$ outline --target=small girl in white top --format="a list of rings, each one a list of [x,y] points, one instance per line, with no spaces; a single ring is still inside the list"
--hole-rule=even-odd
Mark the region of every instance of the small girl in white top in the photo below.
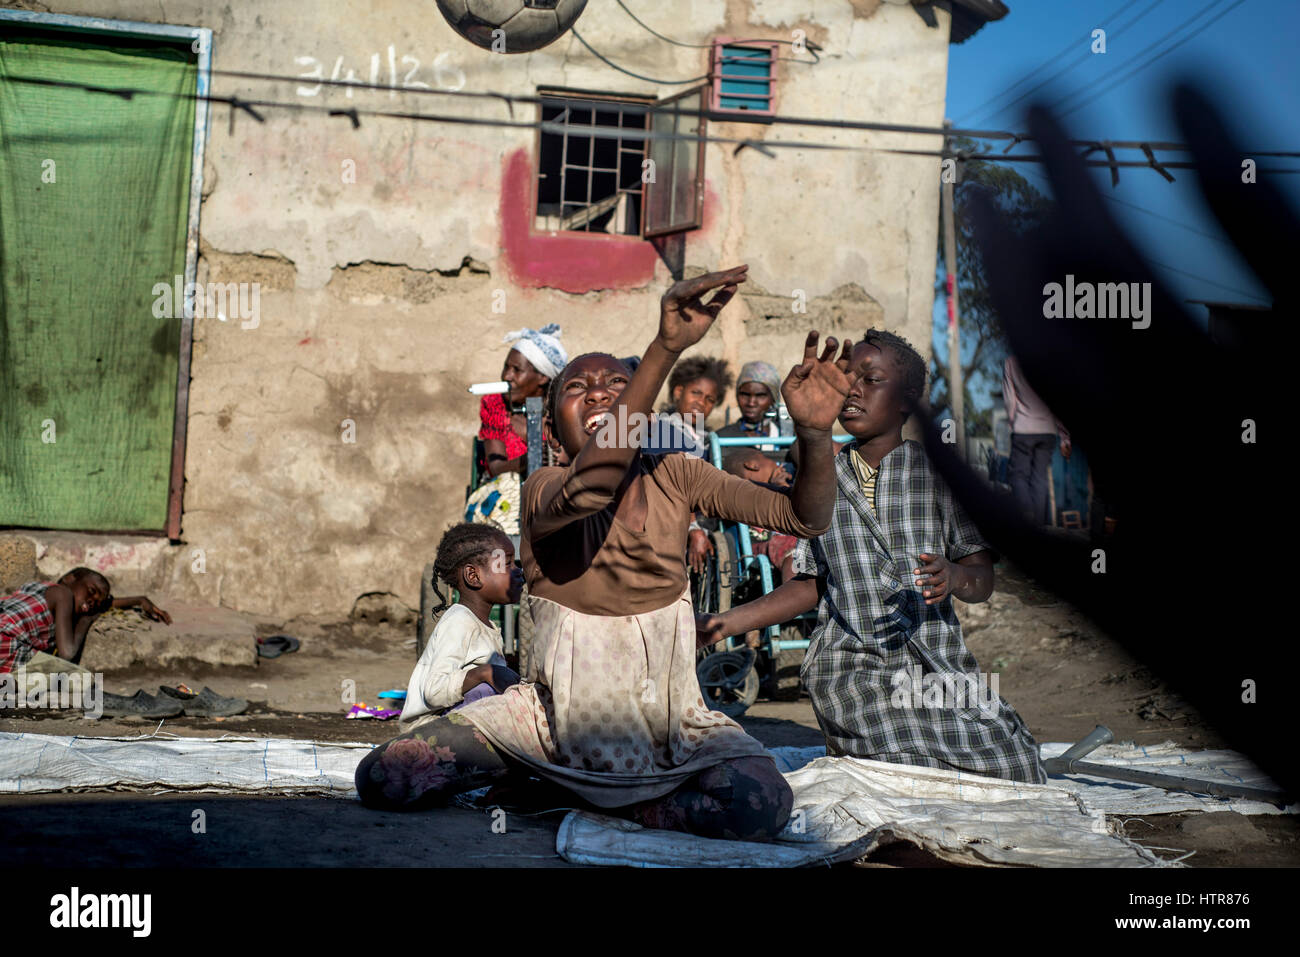
[[[489,619],[493,605],[518,602],[524,581],[522,570],[516,564],[513,544],[502,532],[490,525],[465,523],[451,527],[440,541],[434,563],[435,577],[459,592],[458,602],[449,608],[442,593],[444,611],[410,678],[399,726],[405,731],[424,720],[501,691],[519,681],[519,676],[506,665],[499,629]]]

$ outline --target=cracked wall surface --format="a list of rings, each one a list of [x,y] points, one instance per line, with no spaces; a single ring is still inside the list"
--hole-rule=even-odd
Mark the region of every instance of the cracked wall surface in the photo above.
[[[346,613],[363,592],[391,592],[415,606],[421,568],[462,506],[478,409],[466,385],[499,377],[506,331],[558,321],[570,352],[641,353],[655,332],[658,299],[671,280],[662,261],[633,239],[622,265],[598,257],[561,282],[544,261],[509,262],[505,195],[512,166],[535,158],[534,131],[361,116],[359,130],[345,117],[263,108],[264,121],[214,105],[209,127],[201,217],[200,281],[260,284],[260,321],[254,329],[212,318],[195,321],[182,542],[151,563],[141,586],[263,614]],[[704,225],[685,239],[686,274],[748,261],[752,281],[697,348],[739,363],[760,357],[786,369],[799,358],[808,327],[855,337],[870,324],[897,330],[929,355],[938,206],[939,160],[885,153],[779,149],[776,158],[726,143],[707,147]],[[390,47],[397,76],[430,84],[531,95],[541,86],[669,97],[684,87],[639,80],[603,65],[570,34],[537,53],[508,57],[479,50],[452,33],[428,0],[349,4],[311,0],[79,0],[49,3],[53,12],[213,28],[213,69],[289,75],[293,82],[267,83],[213,75],[214,93],[343,110],[354,107],[510,120],[502,101],[383,91],[312,90],[311,69],[390,82]],[[868,0],[668,0],[636,8],[639,16],[674,39],[699,44],[718,36],[790,39],[795,28],[823,47],[820,64],[779,63],[778,112],[938,126],[943,120],[948,14],[933,31],[908,7]],[[698,76],[707,71],[707,51],[667,45],[647,34],[614,4],[592,2],[578,25],[587,42],[627,70],[665,80]],[[713,136],[924,149],[937,147],[939,138],[720,121],[709,126]],[[513,118],[532,121],[535,107],[519,103]],[[807,313],[793,312],[795,290],[802,290]],[[204,572],[194,572],[196,548],[203,550]]]

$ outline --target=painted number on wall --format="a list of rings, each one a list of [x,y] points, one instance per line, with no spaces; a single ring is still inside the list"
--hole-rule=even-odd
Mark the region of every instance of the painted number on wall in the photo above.
[[[417,78],[421,68],[421,60],[413,55],[397,56],[395,45],[388,45],[385,58],[379,53],[370,54],[368,83],[373,86],[387,85],[391,97],[395,97],[397,89],[412,90],[435,88],[429,83]],[[438,55],[432,63],[433,80],[438,89],[457,91],[466,85],[466,75],[457,67],[448,63],[449,54],[445,52]],[[320,81],[326,79],[322,61],[315,56],[295,56],[295,65],[309,69],[298,77]],[[335,58],[329,78],[330,82],[362,83],[353,68],[344,68],[344,57],[340,55]],[[297,86],[297,94],[304,97],[318,96],[324,83],[319,82],[312,86]],[[353,90],[345,88],[346,97],[351,98]]]

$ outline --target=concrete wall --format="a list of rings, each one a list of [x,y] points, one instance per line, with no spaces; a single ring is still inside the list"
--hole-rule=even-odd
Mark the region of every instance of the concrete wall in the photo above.
[[[565,265],[593,252],[531,235],[515,201],[533,176],[534,131],[367,118],[356,131],[346,119],[267,108],[265,124],[216,106],[206,149],[200,280],[261,283],[261,319],[256,330],[211,319],[195,321],[182,545],[40,535],[42,572],[53,574],[76,555],[114,554],[120,590],[146,588],[263,614],[345,613],[362,592],[393,592],[415,605],[420,569],[461,507],[478,407],[464,385],[496,378],[507,350],[500,341],[507,330],[559,321],[569,351],[641,352],[654,334],[658,299],[671,280],[663,263],[642,240],[592,240],[605,281],[576,283]],[[873,152],[780,151],[777,158],[714,143],[707,149],[705,226],[685,238],[686,273],[749,262],[751,283],[698,349],[739,363],[760,357],[788,369],[809,328],[854,336],[871,323],[895,329],[929,355],[939,180],[938,159]],[[503,56],[479,50],[453,33],[429,0],[374,0],[368,3],[235,0],[61,0],[34,8],[61,13],[212,27],[214,69],[300,75],[320,63],[327,78],[337,62],[367,81],[373,53],[387,83],[391,46],[401,79],[418,60],[416,80],[532,95],[539,85],[665,97],[684,88],[642,82],[599,63],[571,34],[535,54]],[[948,17],[932,30],[908,7],[868,0],[676,0],[632,6],[649,24],[678,40],[706,44],[713,36],[790,38],[797,28],[824,48],[820,64],[779,63],[780,113],[941,125],[946,81]],[[646,33],[614,4],[593,0],[577,28],[603,55],[637,73],[666,79],[706,73],[708,51],[667,45]],[[213,75],[213,92],[342,108],[351,106],[509,118],[500,101],[376,92],[299,94],[313,82],[269,84]],[[712,135],[930,149],[938,138],[717,122]],[[807,315],[791,313],[796,289],[807,296]],[[342,442],[343,420],[355,422],[355,444]],[[491,310],[497,290],[505,292],[505,314]],[[343,181],[346,162],[355,163],[355,184]],[[519,106],[514,116],[531,121],[535,107]]]

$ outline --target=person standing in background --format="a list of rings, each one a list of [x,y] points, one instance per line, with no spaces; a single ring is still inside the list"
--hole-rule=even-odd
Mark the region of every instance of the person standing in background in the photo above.
[[[1063,457],[1069,459],[1072,449],[1069,432],[1029,385],[1015,357],[1008,355],[1003,366],[1003,396],[1011,431],[1011,449],[1008,467],[1008,477],[1018,509],[1036,524],[1052,524],[1048,511],[1048,470],[1051,465],[1052,451],[1058,444]]]

